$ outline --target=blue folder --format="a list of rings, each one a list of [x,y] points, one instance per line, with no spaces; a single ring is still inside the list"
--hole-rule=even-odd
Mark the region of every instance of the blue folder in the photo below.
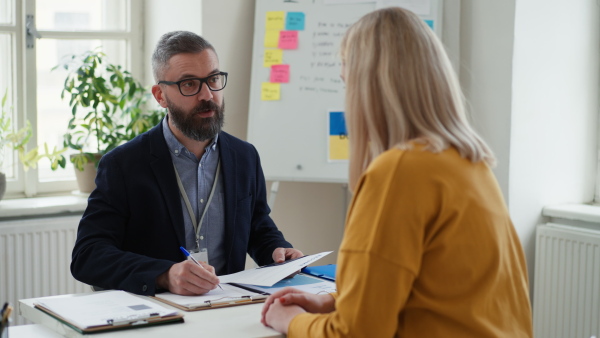
[[[302,272],[308,274],[325,279],[332,281],[335,281],[336,275],[336,264],[330,264],[328,265],[316,266],[306,267],[302,269]]]

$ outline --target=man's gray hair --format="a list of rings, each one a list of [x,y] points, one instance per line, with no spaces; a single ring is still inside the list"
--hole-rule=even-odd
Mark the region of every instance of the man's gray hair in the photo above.
[[[199,53],[207,49],[211,49],[216,54],[214,47],[206,40],[200,36],[192,32],[186,31],[174,31],[165,34],[160,38],[154,51],[152,57],[152,68],[155,81],[164,80],[160,78],[167,67],[170,58],[177,54],[188,53]]]

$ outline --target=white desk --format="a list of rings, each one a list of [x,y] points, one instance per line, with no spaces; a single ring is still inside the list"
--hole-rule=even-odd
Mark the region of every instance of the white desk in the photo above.
[[[27,338],[31,337],[50,338],[61,338],[62,336],[46,327],[42,325],[38,324],[32,324],[28,325],[10,326],[9,329],[9,338]]]
[[[273,330],[264,326],[260,323],[260,315],[263,303],[222,308],[190,312],[178,310],[184,314],[184,323],[171,324],[102,333],[94,333],[94,337],[126,338],[133,337],[147,338],[182,337],[254,337],[285,337]],[[33,304],[36,299],[19,300],[17,312],[22,316],[37,324],[40,324],[65,337],[82,337],[82,335],[49,315],[35,308]],[[10,338],[19,337],[18,330],[12,331],[15,327],[10,329]],[[36,330],[43,332],[37,325],[33,325],[27,330]],[[171,307],[163,302],[155,301],[166,307]],[[56,337],[53,335],[39,335],[39,337]],[[72,297],[77,295],[64,295],[59,297]]]

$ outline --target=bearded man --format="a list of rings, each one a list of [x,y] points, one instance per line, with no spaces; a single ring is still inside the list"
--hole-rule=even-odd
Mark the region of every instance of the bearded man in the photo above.
[[[226,86],[228,73],[220,70],[218,57],[213,46],[203,38],[191,32],[176,31],[162,35],[151,58],[156,83],[151,90],[159,105],[167,109],[167,116],[154,128],[103,156],[99,164],[96,180],[97,187],[90,195],[88,205],[80,222],[70,270],[76,279],[100,289],[117,289],[143,295],[152,295],[163,290],[184,295],[204,294],[218,286],[218,276],[244,270],[247,252],[259,266],[301,257],[303,252],[292,248],[269,216],[270,210],[267,204],[265,182],[257,151],[252,145],[222,131],[224,120],[224,105],[223,90]],[[187,259],[179,248],[184,247],[200,262],[200,266]]]

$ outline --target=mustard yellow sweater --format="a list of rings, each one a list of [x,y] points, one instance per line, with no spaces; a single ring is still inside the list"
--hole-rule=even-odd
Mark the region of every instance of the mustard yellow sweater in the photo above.
[[[349,211],[346,229],[338,258],[336,311],[326,314],[303,314],[295,317],[288,328],[290,337],[505,337],[533,337],[526,267],[523,251],[496,181],[489,167],[482,162],[474,163],[461,157],[454,148],[433,154],[417,144],[413,150],[392,149],[376,158],[361,178]]]

